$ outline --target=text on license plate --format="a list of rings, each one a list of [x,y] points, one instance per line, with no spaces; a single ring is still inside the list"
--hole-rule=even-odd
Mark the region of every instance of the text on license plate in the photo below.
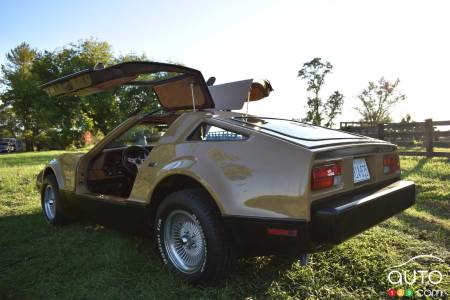
[[[353,178],[354,183],[356,183],[369,180],[370,179],[370,175],[367,164],[366,160],[363,158],[358,158],[353,160],[353,174],[354,180]]]

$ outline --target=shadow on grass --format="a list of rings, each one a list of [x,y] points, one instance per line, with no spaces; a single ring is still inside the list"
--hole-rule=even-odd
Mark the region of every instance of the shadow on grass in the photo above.
[[[435,217],[445,219],[450,219],[450,200],[420,200],[422,201],[417,201],[414,207],[417,211],[421,212],[425,212],[434,216]]]
[[[24,215],[8,216],[0,218],[0,264],[0,299],[45,298],[57,299],[62,298],[86,299],[105,298],[140,298],[149,299],[173,297],[178,298],[238,298],[264,295],[274,281],[281,280],[286,270],[290,268],[295,260],[289,257],[263,258],[250,258],[240,259],[228,278],[215,287],[195,287],[182,282],[164,267],[158,257],[153,239],[134,234],[121,232],[97,225],[76,222],[66,226],[52,227],[45,223],[40,213]]]
[[[286,273],[298,259],[288,255],[273,255],[275,256],[259,257],[252,257],[240,258],[230,273],[229,279],[219,286],[235,286],[234,290],[238,292],[234,298],[248,298],[252,299],[266,294],[273,282],[282,282]]]
[[[406,226],[400,230],[413,235],[418,239],[423,240],[431,240],[434,242],[441,244],[445,247],[450,244],[450,230],[449,230],[437,222],[425,220],[419,217],[409,215],[406,213],[401,213],[396,217],[406,225]]]
[[[422,157],[415,166],[409,170],[402,173],[402,177],[408,177],[408,176],[419,172],[420,171],[421,171],[425,164],[431,160],[431,158],[430,158]]]

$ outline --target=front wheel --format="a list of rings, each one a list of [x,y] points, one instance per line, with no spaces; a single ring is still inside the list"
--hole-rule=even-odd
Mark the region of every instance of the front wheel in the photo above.
[[[158,208],[156,216],[155,233],[159,253],[164,264],[185,280],[192,283],[204,283],[208,284],[215,283],[228,273],[232,260],[232,248],[221,219],[220,213],[207,193],[194,189],[175,192],[167,196]]]
[[[61,206],[60,208],[61,203],[58,185],[56,179],[54,175],[47,175],[44,179],[43,184],[43,188],[41,194],[41,203],[42,211],[44,218],[49,224],[54,225],[62,225],[67,221],[62,212]]]

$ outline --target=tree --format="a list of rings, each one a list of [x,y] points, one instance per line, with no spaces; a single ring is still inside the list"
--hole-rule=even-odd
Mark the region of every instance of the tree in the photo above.
[[[31,48],[28,44],[23,43],[10,51],[6,56],[7,63],[1,67],[1,82],[6,88],[1,97],[4,107],[11,107],[14,115],[20,121],[20,125],[23,129],[27,150],[33,150],[34,144],[33,135],[37,134],[39,129],[35,117],[40,106],[35,101],[35,96],[38,89],[38,83],[35,77],[31,71],[34,60],[36,56],[36,50]]]
[[[333,67],[330,62],[322,62],[321,58],[316,58],[304,64],[302,69],[298,73],[298,77],[307,80],[307,91],[313,94],[308,97],[307,105],[308,109],[306,116],[302,121],[309,122],[315,125],[322,125],[323,121],[325,127],[333,127],[335,119],[341,112],[344,97],[337,89],[324,103],[320,96],[320,92],[325,82],[325,78],[332,71]]]
[[[83,97],[71,96],[64,96],[49,98],[53,123],[50,127],[49,134],[58,135],[59,144],[64,148],[72,145],[81,146],[82,135],[87,131],[92,131],[95,133],[99,131],[105,134],[112,128],[106,124],[113,122],[117,119],[117,115],[114,110],[115,102],[114,96],[110,91],[105,93]],[[59,50],[53,51],[46,51],[39,53],[32,70],[39,76],[41,84],[63,76],[93,67],[98,63],[102,63],[105,65],[113,64],[115,60],[113,56],[111,46],[106,41],[99,41],[92,39],[81,40],[76,43],[72,43]]]
[[[403,118],[402,116],[400,123],[411,123],[415,121],[412,118],[411,114],[407,113]]]
[[[44,83],[82,70],[94,67],[98,63],[102,63],[106,66],[126,61],[147,60],[145,55],[130,54],[114,57],[111,46],[106,41],[98,41],[92,38],[72,43],[53,51],[39,51],[24,43],[11,50],[7,55],[6,63],[1,66],[0,80],[0,134],[17,136],[26,140],[27,150],[31,150],[43,148],[65,148],[73,146],[82,146],[82,136],[87,130],[96,135],[104,135],[130,116],[139,113],[151,112],[160,106],[153,90],[145,87],[131,86],[122,86],[117,89],[83,97],[69,96],[50,97],[38,87]],[[172,74],[148,74],[145,79],[163,79]]]
[[[16,137],[20,131],[20,124],[15,117],[14,113],[11,107],[10,106],[6,106],[6,107],[2,104],[0,104],[0,138]]]
[[[10,107],[21,129],[21,135],[25,139],[27,150],[32,150],[41,146],[40,142],[50,140],[54,141],[53,145],[60,148],[64,148],[80,140],[82,135],[86,130],[90,130],[94,127],[92,119],[86,112],[94,113],[104,109],[109,105],[101,105],[107,97],[103,96],[99,101],[95,101],[88,97],[80,98],[72,96],[51,98],[39,88],[41,84],[68,74],[92,67],[98,62],[110,63],[114,61],[110,45],[106,42],[99,42],[93,39],[86,39],[74,44],[70,44],[60,50],[40,52],[31,48],[27,43],[22,43],[7,54],[7,63],[2,66],[2,85],[6,88],[0,97],[5,107]],[[106,119],[113,119],[115,114],[110,114]],[[106,102],[113,103],[112,96]]]
[[[406,96],[398,91],[397,88],[400,81],[399,79],[393,82],[386,80],[383,76],[376,82],[369,82],[368,85],[357,97],[361,102],[361,106],[355,108],[361,116],[363,121],[372,124],[382,123],[391,121],[391,109],[400,102],[406,99]]]
[[[80,99],[74,96],[58,97],[51,98],[42,90],[38,89],[39,93],[36,97],[35,101],[40,103],[41,109],[40,113],[36,116],[41,128],[39,132],[36,136],[38,140],[37,146],[47,148],[67,148],[75,142],[81,139],[83,132],[90,129],[91,122],[82,111]],[[82,62],[79,57],[79,53],[72,44],[56,51],[46,51],[38,53],[34,62],[32,72],[39,79],[39,85],[71,73],[86,69],[87,64]]]

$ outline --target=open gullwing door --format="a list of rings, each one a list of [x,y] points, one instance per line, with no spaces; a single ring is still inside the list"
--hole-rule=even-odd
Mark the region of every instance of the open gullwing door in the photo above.
[[[269,81],[265,80],[249,79],[221,84],[208,87],[214,101],[216,110],[240,110],[246,101],[257,101],[269,96],[273,89]]]
[[[122,63],[104,68],[96,68],[84,70],[49,82],[41,86],[50,96],[71,95],[85,96],[113,89],[123,85],[148,87],[153,89],[158,98],[161,105],[164,109],[169,111],[195,108],[200,109],[210,109],[214,108],[214,103],[204,79],[200,71],[193,69],[177,65],[163,63],[139,61]]]
[[[187,67],[171,64],[141,61],[135,61],[122,63],[105,68],[101,66],[71,74],[49,82],[40,86],[51,96],[72,95],[85,96],[114,89],[120,86],[139,86],[153,89],[161,105],[165,110],[170,111],[189,109],[205,109],[228,110],[241,109],[245,101],[255,101],[267,97],[273,89],[267,80],[256,80],[252,79],[239,81],[213,86],[207,85],[200,71]]]

